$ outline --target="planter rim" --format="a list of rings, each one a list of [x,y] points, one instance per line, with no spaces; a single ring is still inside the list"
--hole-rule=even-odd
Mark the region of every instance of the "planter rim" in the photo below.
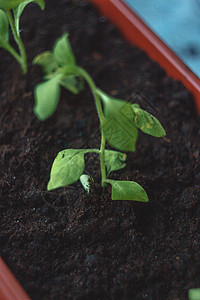
[[[181,81],[189,91],[193,94],[196,103],[197,111],[200,115],[200,80],[183,62],[144,22],[140,18],[140,17],[121,0],[88,0],[95,4],[103,14],[109,18],[122,32],[129,41],[143,50],[149,55],[149,57],[159,63],[161,67],[163,67],[169,76]]]
[[[0,299],[3,300],[30,300],[30,299],[21,286],[15,277],[5,263],[1,257],[0,258]]]
[[[140,19],[136,13],[132,10],[121,0],[88,0],[98,6],[101,12],[107,16],[113,23],[119,27],[126,38],[131,42],[146,52],[151,58],[157,62],[166,70],[167,74],[175,79],[180,80],[188,89],[194,95],[198,112],[200,115],[200,79],[182,62],[180,58],[175,55],[173,51],[168,48],[164,42],[159,39],[155,33]],[[0,256],[0,300],[31,300],[10,270]]]

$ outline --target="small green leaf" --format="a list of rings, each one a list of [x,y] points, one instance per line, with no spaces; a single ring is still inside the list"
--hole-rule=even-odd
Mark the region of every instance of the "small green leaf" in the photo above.
[[[74,94],[78,94],[79,92],[83,90],[84,86],[84,80],[83,82],[82,78],[76,76],[70,75],[60,79],[60,85],[62,86]]]
[[[33,61],[33,64],[36,64],[42,67],[44,73],[47,75],[54,73],[59,67],[52,52],[50,51],[46,51],[36,56]]]
[[[140,185],[135,182],[131,181],[123,181],[105,180],[112,185],[112,200],[131,200],[143,202],[148,202],[148,197],[145,191]]]
[[[117,151],[109,150],[105,150],[105,163],[107,171],[107,175],[109,176],[109,174],[113,171],[115,171],[124,168],[126,166],[125,162],[126,158],[126,154]]]
[[[191,289],[190,289],[188,294],[189,298],[189,300],[200,300],[200,288],[193,288]]]
[[[76,63],[75,57],[72,51],[70,43],[68,38],[68,34],[66,33],[65,33],[57,40],[53,49],[53,53],[57,62],[60,66],[69,65],[75,65]]]
[[[131,105],[133,108],[140,108],[140,106],[136,103],[135,103]]]
[[[29,3],[34,2],[38,4],[42,10],[45,8],[45,4],[44,0],[24,0],[19,2],[21,3],[16,7],[14,9],[14,16],[15,24],[18,35],[20,34],[19,31],[19,25],[20,17],[24,9]]]
[[[98,90],[98,93],[102,100],[104,105],[104,115],[105,117],[102,123],[102,130],[104,131],[105,137],[109,144],[113,147],[122,151],[135,151],[135,146],[138,136],[138,131],[136,126],[133,120],[133,111],[130,103],[122,100],[113,98]]]
[[[57,76],[45,82],[38,84],[35,88],[35,92],[34,90],[35,96],[35,102],[34,111],[36,115],[39,120],[44,120],[51,116],[54,112],[56,109],[59,100],[60,92],[59,79],[60,81],[60,75],[57,75]]]
[[[149,113],[143,110],[132,105],[132,107],[134,114],[134,120],[137,127],[141,129],[144,133],[146,133],[155,137],[161,137],[166,135],[166,133],[164,129],[158,120],[159,119],[157,119]]]
[[[53,163],[50,176],[50,180],[47,187],[47,190],[50,190],[69,185],[75,182],[79,179],[82,174],[84,170],[85,164],[84,158],[85,150],[73,149],[68,149],[60,152],[58,154]]]
[[[6,14],[3,10],[0,9],[0,47],[6,48],[8,44],[9,38],[9,25],[8,20]]]
[[[84,174],[80,176],[80,181],[83,187],[87,192],[88,194],[90,191],[90,179],[91,179],[89,175]]]

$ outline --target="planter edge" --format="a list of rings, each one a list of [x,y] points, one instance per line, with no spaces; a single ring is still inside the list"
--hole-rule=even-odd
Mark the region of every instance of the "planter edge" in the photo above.
[[[168,46],[162,41],[158,37],[140,18],[137,14],[130,9],[122,0],[88,0],[95,4],[103,14],[104,14],[121,30],[124,35],[129,41],[143,50],[149,55],[149,57],[159,63],[161,67],[163,67],[169,76],[177,80],[180,80],[193,95],[195,99],[198,113],[200,114],[200,80],[182,61]]]
[[[1,257],[0,258],[0,299],[3,300],[30,300],[30,299],[19,283],[16,279]]]
[[[107,16],[113,23],[119,27],[126,38],[132,43],[136,45],[146,52],[147,52],[151,59],[155,60],[157,62],[166,70],[167,74],[175,79],[182,81],[182,82],[195,97],[197,110],[200,115],[200,79],[170,50],[165,43],[160,40],[139,17],[120,0],[88,0],[98,6],[101,12]],[[0,256],[0,300],[31,300],[10,270],[4,262]]]

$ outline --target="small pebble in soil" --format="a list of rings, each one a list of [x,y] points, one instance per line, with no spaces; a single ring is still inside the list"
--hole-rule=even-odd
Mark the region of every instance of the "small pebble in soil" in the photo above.
[[[105,16],[101,16],[99,19],[100,22],[103,23],[107,22],[107,18]]]

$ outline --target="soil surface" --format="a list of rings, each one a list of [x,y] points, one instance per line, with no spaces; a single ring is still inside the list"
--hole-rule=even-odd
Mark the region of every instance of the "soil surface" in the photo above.
[[[0,221],[0,243],[1,255],[30,296],[32,300],[67,299],[129,299],[168,300],[187,299],[188,289],[200,286],[200,135],[200,120],[196,114],[192,97],[182,84],[169,78],[161,68],[141,51],[127,43],[115,27],[109,23],[105,17],[100,15],[93,6],[85,1],[75,0],[49,0],[43,13],[35,4],[30,4],[25,10],[21,20],[22,35],[29,59],[29,73],[23,77],[19,66],[10,55],[1,49],[0,78],[0,190],[1,194],[0,203],[1,216]],[[56,39],[66,31],[70,33],[70,39],[79,64],[90,73],[98,86],[110,95],[133,102],[137,102],[160,120],[167,133],[166,137],[159,139],[140,133],[136,153],[128,153],[127,166],[122,170],[111,173],[110,178],[136,181],[145,188],[149,197],[149,203],[141,203],[129,201],[111,201],[110,187],[101,188],[98,157],[88,154],[86,158],[86,173],[91,174],[95,182],[92,186],[90,195],[86,194],[79,183],[47,193],[46,188],[52,163],[58,151],[68,148],[80,148],[99,147],[99,123],[92,96],[88,87],[76,97],[63,89],[58,107],[53,116],[44,122],[38,121],[32,110],[34,103],[33,91],[36,84],[42,80],[42,73],[39,67],[30,65],[32,60],[39,52],[51,49]]]

